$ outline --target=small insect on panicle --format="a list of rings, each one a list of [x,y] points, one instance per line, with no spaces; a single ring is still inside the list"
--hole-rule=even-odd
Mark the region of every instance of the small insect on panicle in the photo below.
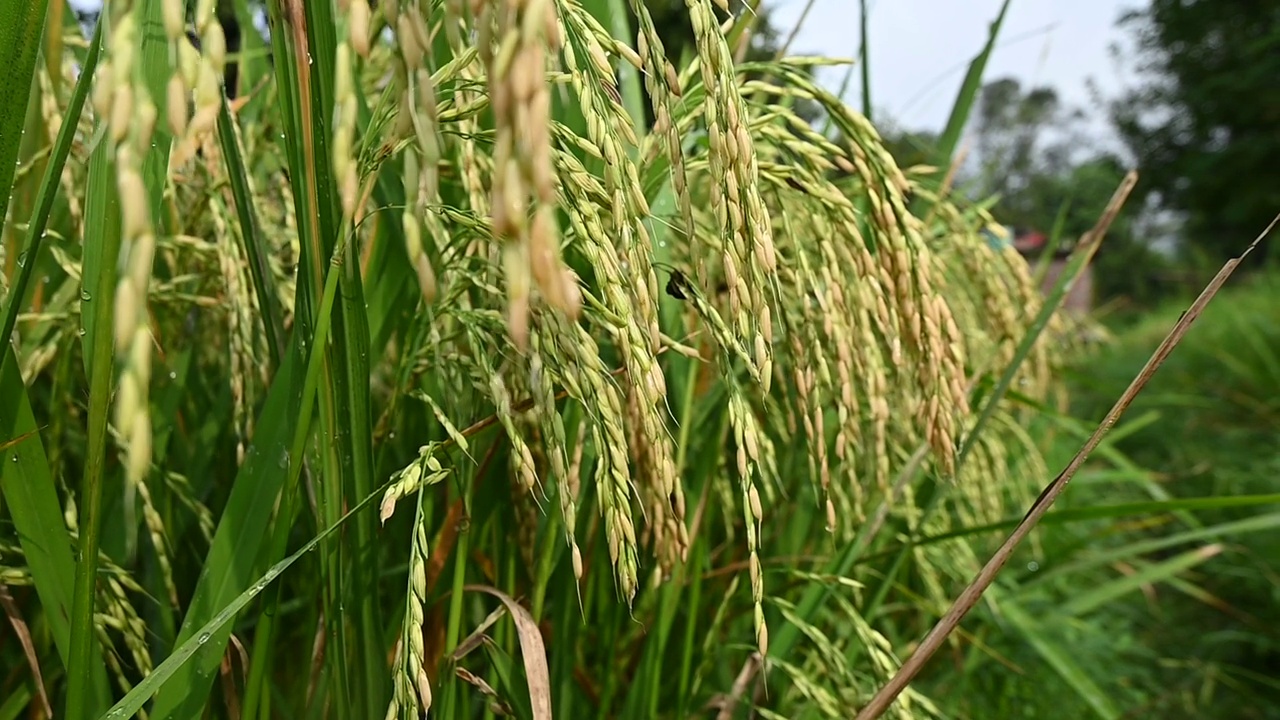
[[[688,298],[684,291],[688,281],[680,270],[673,270],[665,289],[668,295],[679,300],[684,300]]]

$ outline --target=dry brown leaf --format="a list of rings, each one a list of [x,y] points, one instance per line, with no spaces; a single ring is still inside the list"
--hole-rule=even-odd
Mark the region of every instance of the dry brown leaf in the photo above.
[[[542,637],[537,625],[529,611],[503,592],[490,586],[478,585],[467,585],[464,590],[482,592],[494,596],[504,604],[515,623],[521,647],[521,654],[524,664],[532,710],[533,720],[548,720],[552,719],[551,704],[550,680],[545,648]]]

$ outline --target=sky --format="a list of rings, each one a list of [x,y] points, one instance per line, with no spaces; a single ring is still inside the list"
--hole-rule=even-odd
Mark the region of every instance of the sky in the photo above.
[[[946,120],[970,61],[981,50],[1002,0],[868,0],[872,114],[886,116],[904,129],[940,131]],[[1107,48],[1114,42],[1126,46],[1127,33],[1114,27],[1122,12],[1146,4],[1140,0],[1012,0],[997,45],[987,65],[985,80],[1013,76],[1025,86],[1051,86],[1065,103],[1099,117],[1101,113],[1085,84],[1091,78],[1104,96],[1118,94],[1126,77],[1117,67]],[[851,58],[859,54],[859,0],[814,0],[789,52]],[[772,0],[773,20],[785,38],[804,11],[810,0]],[[847,68],[830,68],[818,77],[828,89],[839,90]],[[845,100],[855,107],[861,108],[860,69],[856,68]],[[1087,126],[1105,134],[1101,117]]]
[[[971,59],[981,50],[1002,0],[868,0],[872,110],[877,122],[889,119],[901,128],[915,130],[942,129]],[[1101,112],[1087,89],[1086,80],[1091,79],[1105,96],[1117,94],[1124,84],[1107,48],[1113,43],[1124,43],[1126,35],[1114,27],[1123,11],[1145,4],[1144,0],[1011,0],[997,47],[987,66],[985,78],[1015,77],[1026,86],[1052,86],[1066,105],[1083,109],[1092,117],[1086,126],[1101,144],[1110,140]],[[808,13],[790,49],[793,54],[813,54],[852,59],[859,54],[859,0],[762,0],[773,9],[774,22],[785,38],[808,7]],[[818,80],[834,91],[839,90],[848,67],[821,70]],[[853,106],[861,108],[860,69],[856,68],[845,99]],[[78,7],[98,6],[100,0],[71,0]]]

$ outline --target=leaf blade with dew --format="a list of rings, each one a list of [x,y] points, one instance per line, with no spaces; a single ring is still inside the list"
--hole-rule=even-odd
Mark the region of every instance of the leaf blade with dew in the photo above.
[[[1100,423],[1094,433],[1060,474],[1048,484],[1019,524],[948,611],[938,622],[903,666],[858,714],[856,720],[871,720],[881,715],[909,683],[988,588],[1021,541],[1034,528],[1088,457],[1181,340],[1194,322],[1230,277],[1240,262],[1252,252],[1280,221],[1278,214],[1255,240],[1238,256],[1227,262],[1175,324],[1145,365]]]
[[[71,648],[71,618],[74,593],[76,565],[72,553],[72,543],[62,515],[58,494],[28,396],[12,346],[4,342],[4,351],[10,362],[0,363],[0,392],[7,401],[0,403],[0,437],[15,438],[0,451],[0,487],[19,543],[22,548],[55,645],[64,665],[69,664]],[[95,703],[105,706],[109,699],[106,671],[99,655],[91,670],[92,676],[91,689]]]
[[[342,272],[340,277],[342,303],[334,330],[335,342],[340,342],[344,357],[338,371],[344,374],[338,405],[342,426],[338,436],[345,441],[344,452],[349,452],[351,468],[349,482],[350,492],[359,497],[373,491],[374,454],[370,350],[370,325],[356,242],[354,237],[345,244],[347,248],[344,263],[332,270]],[[380,633],[383,626],[377,590],[381,561],[376,549],[376,526],[372,516],[355,519],[353,556],[360,559],[353,567],[347,586],[347,600],[355,603],[357,619],[357,659],[361,680],[357,685],[357,697],[363,701],[365,714],[374,713],[385,704],[386,675],[383,658],[385,651]],[[354,218],[344,216],[339,232],[355,234]]]
[[[185,647],[196,634],[196,624],[214,615],[213,609],[226,603],[250,583],[250,571],[266,539],[272,509],[282,488],[287,492],[294,490],[303,466],[305,443],[309,436],[315,394],[340,272],[334,267],[325,279],[314,337],[306,344],[296,332],[286,362],[274,378],[258,421],[254,447],[237,474],[187,612],[178,641]],[[199,713],[230,636],[230,628],[217,627],[213,635],[204,641],[204,652],[193,669],[183,664],[173,669],[179,681],[175,690],[165,692],[169,685],[157,689],[157,700],[151,711],[153,718],[191,717]],[[337,265],[344,248],[339,242],[330,265]],[[299,382],[297,376],[300,370],[306,372]],[[311,348],[304,358],[304,346]]]
[[[212,641],[217,633],[224,630],[229,633],[228,623],[246,606],[300,558],[317,547],[320,543],[342,527],[348,520],[371,504],[379,496],[377,491],[362,500],[341,517],[338,522],[325,528],[292,554],[272,565],[263,575],[223,606],[204,623],[198,627],[163,661],[145,678],[98,719],[101,720],[118,720],[135,715],[147,700],[168,686],[180,670],[186,666],[198,652]],[[221,652],[215,658],[220,661]]]
[[[91,349],[96,346],[98,336],[104,332],[110,334],[110,324],[102,325],[94,309],[104,302],[110,305],[111,294],[94,304],[96,286],[88,279],[99,277],[105,264],[114,265],[116,255],[111,252],[112,247],[118,255],[121,231],[119,198],[115,181],[115,164],[106,139],[106,122],[98,122],[88,165],[84,206],[85,216],[96,218],[98,222],[86,223],[84,229],[81,271],[82,289],[80,297],[81,341],[86,374],[92,374],[95,359]]]
[[[94,618],[95,589],[103,520],[103,486],[105,482],[108,449],[107,444],[115,360],[113,329],[115,318],[114,298],[120,269],[116,260],[120,253],[122,240],[114,145],[109,132],[109,118],[99,118],[95,135],[97,142],[90,160],[86,212],[102,211],[103,222],[90,224],[85,230],[81,286],[81,315],[85,324],[84,357],[89,377],[89,390],[85,462],[78,501],[79,542],[71,620],[71,652],[67,667],[67,715],[71,718],[85,718],[96,709],[88,692],[97,641]],[[103,12],[99,19],[110,28],[111,20]]]
[[[286,464],[300,462],[289,456],[288,439],[292,429],[290,419],[298,417],[302,388],[297,378],[300,353],[296,339],[269,388],[263,408],[257,419],[257,431],[242,466],[236,476],[209,549],[205,556],[200,577],[188,603],[182,627],[175,642],[181,648],[196,635],[201,624],[215,615],[214,611],[250,583],[248,574],[266,538],[272,509],[284,481],[277,459],[282,458]],[[216,635],[205,640],[210,647],[217,646],[217,652],[209,652],[196,659],[196,667],[175,669],[179,683],[159,688],[152,714],[153,718],[188,717],[191,709],[203,706],[204,684],[212,682],[212,675],[200,667],[219,664],[226,639]],[[174,716],[180,706],[187,710]]]

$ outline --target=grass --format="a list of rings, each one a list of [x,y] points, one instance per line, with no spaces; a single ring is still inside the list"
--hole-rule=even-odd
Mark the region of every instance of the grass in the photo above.
[[[868,700],[979,567],[986,535],[1028,504],[1048,466],[1031,427],[1073,427],[1056,413],[1058,344],[1069,336],[1017,254],[992,252],[979,233],[993,219],[939,187],[937,175],[900,171],[868,120],[811,81],[812,57],[736,64],[732,39],[749,35],[749,13],[732,20],[706,0],[687,2],[697,39],[695,56],[674,65],[641,2],[456,3],[266,2],[267,39],[249,32],[250,3],[233,3],[248,41],[231,54],[211,2],[112,2],[92,43],[52,11],[41,34],[25,31],[5,72],[41,93],[0,106],[0,122],[22,123],[24,143],[0,144],[0,167],[16,168],[12,208],[4,226],[6,359],[0,373],[0,576],[16,600],[5,611],[30,650],[5,643],[0,713],[29,712],[46,692],[58,717],[418,717],[686,717],[717,708],[721,716],[840,717]],[[1010,620],[1091,711],[1108,718],[1124,703],[1033,622],[1047,589],[998,587]],[[1157,579],[1178,583],[1210,553],[1190,547],[1065,606],[1087,616]],[[1051,528],[1167,512],[1190,518],[1213,504],[1151,496],[1155,503],[1076,508],[1045,516]],[[890,710],[903,717],[936,717],[948,703],[948,675],[926,674]],[[988,662],[985,643],[956,649],[975,668]],[[795,113],[800,102],[820,108],[823,134]],[[977,84],[965,84],[953,125],[961,127]],[[220,87],[226,63],[237,63],[237,93]]]
[[[1273,717],[1276,686],[1253,670],[1273,661],[1275,642],[1266,624],[1275,590],[1276,495],[1271,481],[1272,451],[1265,417],[1244,411],[1232,398],[1270,397],[1269,360],[1277,341],[1270,329],[1275,282],[1264,274],[1222,294],[1130,409],[1132,419],[1118,426],[1057,508],[1044,517],[1035,545],[1016,555],[989,607],[970,622],[982,652],[967,656],[962,673],[938,669],[925,681],[928,694],[956,699],[946,708],[961,717],[1158,714],[1162,717]],[[1076,358],[1068,371],[1074,417],[1095,418],[1135,374],[1185,303],[1172,302],[1107,345]],[[1070,415],[1046,415],[1036,435],[1056,438],[1045,457],[1052,466],[1066,461],[1090,429]],[[1006,528],[1007,524],[939,536],[940,543]]]
[[[1143,628],[1156,650],[1178,658],[1162,681],[1168,684],[1164,693],[1151,699],[1151,707],[1180,717],[1200,713],[1265,718],[1275,705],[1275,686],[1250,670],[1272,661],[1276,648],[1274,634],[1263,627],[1276,590],[1273,556],[1278,534],[1264,519],[1274,517],[1273,479],[1275,453],[1268,429],[1272,423],[1277,341],[1273,329],[1275,278],[1267,274],[1254,277],[1205,315],[1205,325],[1154,380],[1149,395],[1134,409],[1152,416],[1154,422],[1134,431],[1118,445],[1138,466],[1149,469],[1146,484],[1110,491],[1114,498],[1144,492],[1136,499],[1254,497],[1257,504],[1228,505],[1191,514],[1179,514],[1150,529],[1137,528],[1129,535],[1136,542],[1153,543],[1162,537],[1199,536],[1225,543],[1223,555],[1159,601],[1161,624]],[[1172,316],[1172,308],[1164,308],[1128,331],[1118,343],[1086,359],[1072,375],[1081,412],[1089,412],[1151,341],[1152,325]],[[1204,689],[1194,702],[1183,689],[1198,684]],[[1239,526],[1251,529],[1237,534],[1214,529]],[[1183,654],[1189,645],[1197,651]]]

